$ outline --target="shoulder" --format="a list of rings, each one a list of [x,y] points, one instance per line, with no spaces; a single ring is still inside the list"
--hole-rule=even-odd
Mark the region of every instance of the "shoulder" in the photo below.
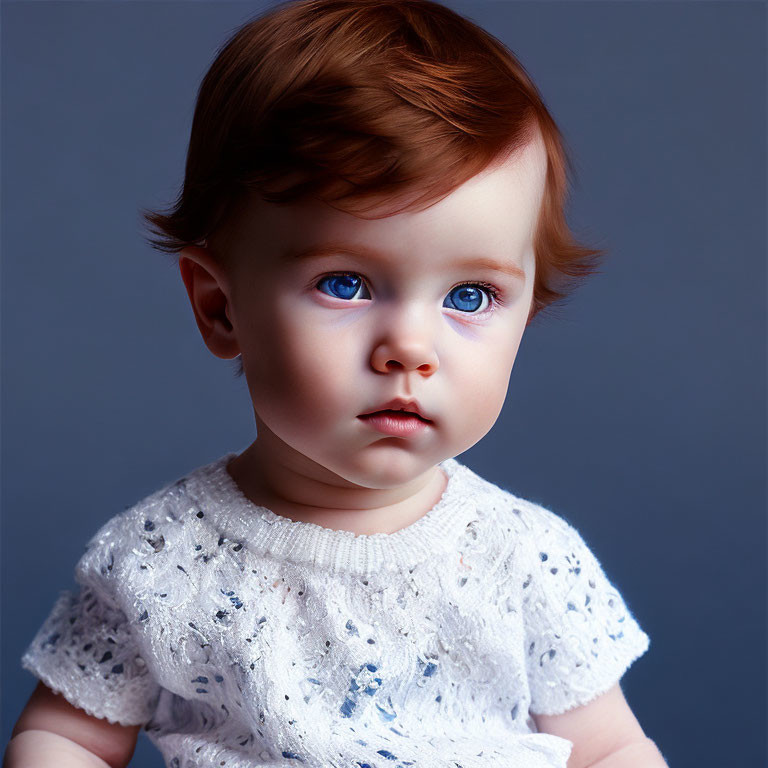
[[[562,514],[558,514],[550,508],[541,503],[530,500],[517,498],[516,508],[520,510],[520,519],[525,529],[528,556],[526,561],[531,577],[539,576],[538,580],[541,585],[560,584],[559,588],[567,591],[581,579],[586,578],[590,586],[595,587],[595,577],[598,573],[602,577],[602,567],[598,559],[576,526]]]
[[[75,569],[75,577],[80,584],[93,587],[102,592],[119,593],[135,581],[137,571],[155,571],[159,561],[154,557],[165,549],[170,542],[182,536],[189,513],[189,497],[185,486],[189,476],[185,475],[165,485],[106,520],[89,539]]]
[[[465,466],[466,483],[482,517],[497,528],[500,536],[514,539],[517,543],[536,548],[540,542],[547,540],[554,546],[567,547],[582,539],[575,527],[565,518],[541,503],[518,496],[510,490],[480,476]]]
[[[81,584],[92,586],[107,597],[116,598],[118,604],[144,615],[161,612],[165,615],[196,600],[206,590],[218,592],[217,580],[222,570],[235,566],[241,573],[244,568],[240,553],[242,543],[230,540],[223,524],[229,514],[229,506],[216,480],[231,453],[215,461],[192,470],[107,520],[93,536],[76,568],[76,578]]]
[[[543,591],[565,594],[581,584],[590,589],[602,584],[607,589],[608,585],[602,564],[577,528],[566,516],[535,500],[519,496],[509,490],[481,477],[472,472],[473,491],[478,503],[479,518],[484,521],[485,539],[489,552],[497,553],[502,570],[498,573],[506,573],[505,586],[516,583],[524,596]]]

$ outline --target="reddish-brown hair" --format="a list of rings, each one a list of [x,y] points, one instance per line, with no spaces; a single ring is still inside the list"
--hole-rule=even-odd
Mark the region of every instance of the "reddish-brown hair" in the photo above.
[[[603,252],[577,244],[566,222],[565,208],[572,165],[562,138],[535,85],[513,53],[493,35],[444,6],[428,0],[288,0],[241,26],[221,48],[200,86],[192,125],[183,188],[168,214],[144,210],[144,218],[154,229],[150,244],[167,254],[209,240],[226,225],[246,194],[256,192],[267,202],[285,205],[311,196],[358,216],[389,203],[384,215],[427,208],[481,171],[526,145],[539,129],[548,157],[545,191],[534,239],[536,263],[533,296],[528,322],[546,307],[567,297],[582,279],[595,272]]]

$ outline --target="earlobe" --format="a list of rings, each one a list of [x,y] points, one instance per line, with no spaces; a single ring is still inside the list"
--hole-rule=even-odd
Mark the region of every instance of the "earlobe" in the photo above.
[[[231,317],[229,290],[220,267],[213,259],[207,249],[199,246],[191,246],[179,252],[179,268],[195,317],[196,323],[206,345],[213,355],[223,359],[231,359],[237,357],[240,353],[235,330]]]

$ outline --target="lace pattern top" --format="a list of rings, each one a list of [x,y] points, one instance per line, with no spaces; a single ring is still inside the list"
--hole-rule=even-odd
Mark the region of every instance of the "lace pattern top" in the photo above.
[[[311,768],[566,768],[572,742],[537,730],[531,714],[557,714],[590,701],[613,685],[650,642],[576,529],[553,512],[486,481],[453,457],[440,463],[449,480],[439,502],[423,517],[393,534],[358,535],[282,517],[247,500],[225,468],[235,452],[191,472],[108,520],[94,535],[74,570],[79,590],[62,592],[23,656],[21,665],[88,714],[126,725],[141,724],[170,768],[304,766]]]

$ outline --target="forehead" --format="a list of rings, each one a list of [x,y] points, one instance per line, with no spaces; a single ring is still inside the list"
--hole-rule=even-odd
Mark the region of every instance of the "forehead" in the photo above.
[[[382,259],[438,259],[448,251],[459,256],[520,256],[531,243],[544,190],[547,162],[546,153],[541,136],[537,137],[504,161],[494,165],[470,179],[437,203],[422,211],[408,211],[378,219],[355,216],[318,201],[304,201],[286,206],[272,205],[254,197],[245,203],[238,218],[233,245],[246,261],[268,259],[276,262],[290,260],[291,256],[325,245],[348,244],[362,251],[374,252]]]

